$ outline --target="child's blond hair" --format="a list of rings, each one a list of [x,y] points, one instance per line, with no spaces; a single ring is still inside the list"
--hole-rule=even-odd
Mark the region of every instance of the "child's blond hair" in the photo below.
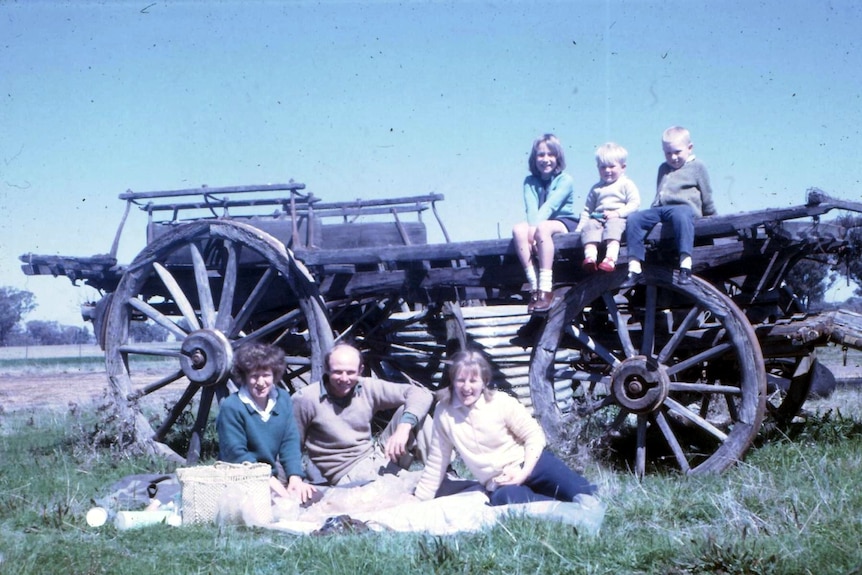
[[[601,166],[604,165],[612,165],[618,163],[622,166],[625,166],[627,159],[627,150],[623,147],[613,142],[608,142],[598,147],[595,155],[597,164]]]
[[[663,142],[680,142],[685,145],[689,145],[691,142],[691,136],[689,130],[681,126],[673,126],[668,128],[663,132],[662,139]]]

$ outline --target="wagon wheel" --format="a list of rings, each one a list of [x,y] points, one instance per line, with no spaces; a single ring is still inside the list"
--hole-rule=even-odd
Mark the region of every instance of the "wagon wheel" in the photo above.
[[[765,371],[759,343],[744,314],[728,297],[698,277],[686,286],[676,284],[671,269],[648,268],[636,286],[622,287],[625,270],[595,276],[573,288],[552,307],[531,359],[531,387],[535,408],[553,438],[562,420],[550,393],[552,379],[569,378],[574,388],[574,412],[580,416],[580,432],[591,445],[620,453],[639,476],[647,471],[647,459],[673,464],[685,473],[721,471],[742,457],[757,433],[765,410]]]
[[[183,432],[179,420],[187,408],[196,412],[188,439],[187,459],[190,464],[199,458],[201,438],[207,425],[213,401],[226,397],[234,350],[249,342],[275,343],[284,349],[288,358],[286,377],[296,386],[318,378],[323,354],[332,341],[326,315],[311,277],[277,239],[248,225],[229,221],[199,221],[179,227],[150,243],[126,269],[112,299],[106,322],[106,365],[112,391],[124,421],[134,421],[136,441],[145,442],[151,437],[160,451],[169,432]],[[165,393],[172,389],[177,394],[167,402],[175,401],[155,432],[140,410],[139,400],[156,392]],[[135,343],[129,335],[132,322],[147,319],[164,328],[171,334],[168,342]]]

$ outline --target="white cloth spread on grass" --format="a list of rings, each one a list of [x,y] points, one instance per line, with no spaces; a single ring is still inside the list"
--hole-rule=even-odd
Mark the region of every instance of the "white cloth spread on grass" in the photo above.
[[[382,531],[389,530],[403,532],[424,532],[434,535],[441,535],[480,530],[493,525],[507,516],[523,516],[563,523],[574,527],[585,534],[594,535],[598,533],[605,513],[604,504],[589,496],[578,502],[547,501],[513,505],[489,506],[487,496],[480,492],[467,492],[422,502],[403,504],[372,512],[350,513],[351,518],[365,522],[370,529]],[[300,519],[294,520],[281,519],[271,524],[269,528],[295,533],[308,534],[320,528],[322,523]]]
[[[525,516],[569,524],[585,534],[597,534],[604,517],[605,505],[593,496],[580,496],[576,502],[547,501],[499,506],[488,506],[488,496],[482,491],[469,491],[421,502],[407,495],[413,490],[404,490],[405,478],[385,477],[361,487],[329,489],[321,500],[306,509],[286,500],[275,501],[274,510],[274,523],[266,527],[289,532],[307,534],[319,529],[328,518],[344,514],[364,523],[372,530],[410,532],[426,532],[433,535],[442,535],[483,529],[510,515]],[[415,483],[415,477],[408,477],[406,483]]]

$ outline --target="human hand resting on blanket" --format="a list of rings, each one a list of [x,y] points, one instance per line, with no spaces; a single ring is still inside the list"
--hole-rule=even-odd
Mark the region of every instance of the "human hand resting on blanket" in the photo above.
[[[270,486],[275,495],[286,498],[299,499],[302,504],[309,501],[317,491],[316,487],[310,484],[305,483],[299,476],[293,475],[289,478],[286,488],[277,477],[272,476],[270,480]]]
[[[496,476],[494,480],[497,485],[522,485],[529,475],[529,471],[526,471],[522,466],[513,464],[504,467],[500,474]]]
[[[390,436],[385,445],[385,453],[390,460],[397,463],[400,457],[405,454],[410,432],[412,428],[410,424],[405,422],[398,425],[394,433]]]

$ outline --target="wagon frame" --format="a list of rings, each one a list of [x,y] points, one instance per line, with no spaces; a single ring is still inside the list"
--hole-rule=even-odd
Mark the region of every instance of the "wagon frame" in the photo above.
[[[816,366],[816,348],[830,342],[862,348],[862,321],[852,313],[807,314],[782,283],[796,261],[814,254],[836,259],[845,251],[847,230],[819,218],[834,209],[862,213],[861,203],[836,200],[812,189],[804,205],[703,218],[696,222],[695,275],[691,284],[681,285],[666,254],[661,226],[652,231],[643,279],[634,285],[626,282],[624,247],[615,272],[587,275],[578,264],[584,255],[577,234],[556,236],[555,299],[547,315],[529,316],[522,271],[508,239],[452,242],[436,208],[442,194],[326,204],[294,181],[284,184],[122,193],[126,208],[109,254],[85,257],[22,254],[24,274],[61,276],[95,287],[103,296],[84,308],[106,356],[106,375],[121,418],[134,424],[137,441],[174,456],[162,443],[190,407],[195,419],[185,452],[188,462],[196,461],[213,406],[235,388],[231,380],[233,351],[251,341],[267,341],[284,347],[288,359],[284,385],[293,390],[320,378],[324,354],[336,340],[351,339],[364,350],[369,368],[376,376],[435,389],[447,383],[441,369],[451,351],[469,346],[482,349],[494,366],[495,382],[529,405],[553,443],[577,429],[589,435],[591,446],[624,452],[626,462],[640,475],[663,460],[687,474],[722,470],[744,456],[766,415],[787,421],[803,406]],[[117,247],[132,205],[148,215],[146,247],[128,265],[117,263]],[[182,391],[155,430],[139,408],[139,399],[171,386]],[[141,320],[153,321],[172,334],[169,342],[134,342],[129,326]],[[431,211],[446,241],[428,244],[423,215]],[[173,367],[156,375],[140,367],[140,358],[169,361]]]

